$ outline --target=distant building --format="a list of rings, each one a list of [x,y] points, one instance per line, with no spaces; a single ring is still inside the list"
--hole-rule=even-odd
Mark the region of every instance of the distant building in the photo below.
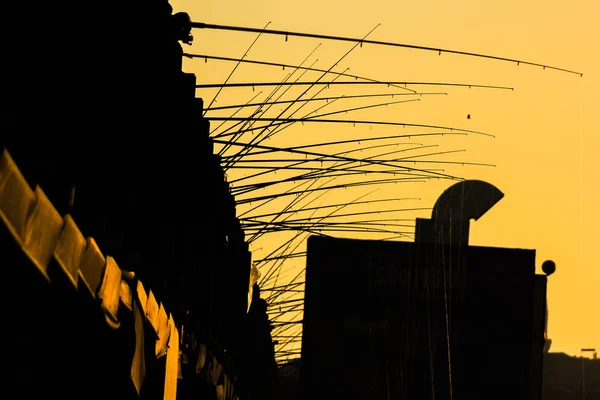
[[[517,399],[540,400],[547,276],[535,275],[535,250],[468,246],[469,209],[454,208],[455,220],[436,215],[437,202],[433,219],[416,222],[418,235],[416,243],[342,239],[313,236],[308,241],[301,375],[303,398],[354,399],[432,399]],[[469,188],[469,183],[461,183],[443,193],[451,205],[455,200],[451,192]],[[488,202],[487,209],[501,198],[501,193]],[[475,187],[486,189],[487,184],[475,182]],[[481,203],[485,196],[474,197]],[[484,207],[476,218],[488,210]]]
[[[600,400],[600,359],[590,359],[570,356],[564,353],[548,353],[544,355],[542,400],[579,400],[584,398],[583,393],[585,387],[585,400]]]

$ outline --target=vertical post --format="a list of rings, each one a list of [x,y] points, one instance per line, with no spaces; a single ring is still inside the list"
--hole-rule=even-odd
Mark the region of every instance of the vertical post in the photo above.
[[[543,371],[543,361],[545,345],[545,335],[547,300],[547,276],[543,275],[535,275],[533,282],[533,297],[531,343],[530,364],[528,382],[529,380],[529,399],[534,400],[540,400],[542,395]]]
[[[591,352],[595,354],[595,348],[583,348],[581,349],[582,369],[582,400],[585,400],[585,394],[586,390],[585,385],[585,362],[584,353],[587,352]]]
[[[581,355],[582,363],[582,400],[585,400],[585,359],[583,355],[583,350]]]

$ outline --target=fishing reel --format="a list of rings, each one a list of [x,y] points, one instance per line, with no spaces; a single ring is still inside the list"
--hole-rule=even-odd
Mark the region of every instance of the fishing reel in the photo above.
[[[193,41],[193,36],[191,35],[192,23],[190,15],[184,12],[179,12],[171,16],[171,20],[170,22],[172,34],[176,40],[180,41],[185,44],[191,45]]]

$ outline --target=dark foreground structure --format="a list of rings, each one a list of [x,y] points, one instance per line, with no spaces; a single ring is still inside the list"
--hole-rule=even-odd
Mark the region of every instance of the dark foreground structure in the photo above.
[[[268,399],[276,369],[268,319],[262,304],[247,304],[251,256],[235,210],[235,202],[209,136],[210,122],[203,118],[203,101],[195,96],[196,75],[182,72],[182,46],[190,40],[190,20],[186,13],[174,13],[167,0],[128,0],[117,2],[9,2],[4,7],[0,39],[3,63],[0,120],[0,152],[3,168],[0,174],[0,260],[5,304],[11,304],[7,319],[10,323],[7,380],[15,390],[14,398],[56,397],[61,398],[163,398],[168,347],[164,340],[179,337],[176,363],[178,398]],[[173,333],[163,337],[159,328]]]
[[[431,220],[417,220],[416,243],[341,239],[313,236],[308,243],[301,377],[304,398],[353,399],[470,399],[541,399],[542,369],[547,277],[535,274],[535,250],[468,246],[469,220],[478,218],[502,198],[503,194],[491,185],[478,181],[465,181],[452,186],[437,201]]]
[[[600,359],[594,359],[575,357],[570,356],[564,353],[546,353],[544,357],[543,390],[543,400],[600,400]]]

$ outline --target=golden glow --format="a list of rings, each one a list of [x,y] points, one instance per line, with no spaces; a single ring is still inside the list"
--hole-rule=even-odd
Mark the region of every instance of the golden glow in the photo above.
[[[438,150],[464,149],[468,152],[443,159],[496,164],[496,167],[452,167],[447,170],[463,177],[488,181],[504,192],[506,197],[472,226],[471,244],[536,249],[538,269],[544,260],[554,259],[558,271],[549,278],[548,291],[549,310],[548,335],[552,340],[552,351],[577,355],[582,347],[600,347],[600,270],[596,252],[600,242],[600,188],[600,106],[600,57],[598,50],[600,4],[591,0],[570,2],[546,1],[461,2],[335,1],[306,0],[299,2],[272,0],[242,1],[216,0],[172,0],[175,11],[188,11],[193,21],[262,28],[270,21],[270,29],[362,37],[380,22],[370,39],[440,47],[531,61],[583,72],[583,77],[529,66],[448,54],[369,46],[356,49],[340,63],[336,72],[350,66],[350,73],[381,80],[439,81],[511,86],[515,92],[465,88],[413,87],[425,91],[445,91],[449,95],[422,97],[422,101],[365,110],[341,118],[377,119],[459,127],[492,133],[497,137],[445,137],[426,141],[441,144]],[[317,46],[319,40],[262,35],[247,58],[298,65]],[[227,57],[242,57],[256,34],[194,29],[194,44],[183,51]],[[267,144],[280,145],[340,140],[354,128],[392,134],[400,128],[307,125],[290,129]],[[432,181],[425,184],[404,184],[385,189],[397,197],[422,197],[421,203],[401,206],[431,207],[450,181]],[[223,83],[236,64],[210,60],[184,60],[184,71],[196,73],[199,83]],[[289,71],[272,67],[243,64],[238,67],[229,82],[281,80]],[[323,42],[313,59],[319,59],[315,67],[326,69],[351,47],[350,43]],[[214,105],[243,104],[259,92],[259,88],[223,89]],[[324,91],[323,96],[379,91],[383,88],[331,88]],[[254,260],[264,255],[269,245],[265,240],[252,246]],[[208,106],[217,90],[198,90]],[[293,258],[290,265],[302,266],[304,262]],[[227,171],[230,181],[240,171]],[[411,213],[405,217],[427,216],[427,213]],[[206,114],[225,116],[227,111]],[[261,101],[271,88],[265,88]],[[341,202],[349,195],[341,194]]]

